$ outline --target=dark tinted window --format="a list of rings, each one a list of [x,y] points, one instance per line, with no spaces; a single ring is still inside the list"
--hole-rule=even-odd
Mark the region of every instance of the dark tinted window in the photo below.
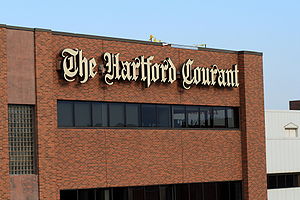
[[[216,200],[216,183],[204,183],[204,198],[205,200],[207,199],[212,200]]]
[[[112,193],[113,191],[113,200],[128,200],[128,188],[126,187],[123,187],[119,188],[113,188]]]
[[[212,108],[208,107],[200,107],[200,127],[203,128],[207,128],[212,127]]]
[[[160,186],[160,200],[173,200],[174,198],[173,188],[172,185],[163,185],[165,186]]]
[[[170,107],[169,105],[157,105],[157,126],[160,127],[170,127],[171,120],[171,116]]]
[[[145,200],[144,191],[144,187],[131,187],[133,188],[129,188],[129,200]]]
[[[108,118],[107,107],[107,103],[93,102],[92,105],[92,119],[93,127],[104,127],[108,126]]]
[[[216,127],[220,127],[225,128],[226,126],[226,109],[224,108],[214,108],[213,111],[213,126]]]
[[[188,106],[186,107],[187,117],[187,123],[188,127],[198,128],[199,126],[199,108],[196,106]]]
[[[227,118],[228,128],[234,128],[235,126],[234,109],[232,108],[228,108],[227,111]]]
[[[219,182],[221,183],[217,183],[217,200],[230,200],[230,191],[229,182]]]
[[[277,187],[277,176],[268,176],[268,189],[272,189]]]
[[[75,126],[80,127],[91,127],[91,120],[92,122],[91,115],[91,103],[89,102],[75,102],[74,105],[74,110],[75,122]]]
[[[190,200],[203,200],[203,184],[201,183],[197,183],[193,184],[190,184]]]
[[[145,200],[160,200],[159,191],[159,187],[157,186],[145,186]]]
[[[139,122],[140,117],[139,115],[140,111],[139,108],[139,104],[126,104],[126,126],[129,127],[136,127],[140,125]]]
[[[199,183],[181,184],[159,185],[126,187],[108,188],[89,189],[69,190],[64,190],[60,192],[62,200],[77,200],[77,196],[82,200],[88,199],[89,200],[217,200],[241,200],[242,194],[241,185],[241,181],[234,181],[230,182],[219,182]]]
[[[77,190],[63,190],[61,191],[60,192],[60,200],[77,200]]]
[[[186,121],[185,110],[185,106],[173,106],[173,126],[176,127],[186,127]]]
[[[142,107],[142,126],[145,127],[156,127],[157,125],[156,117],[157,119],[156,105],[146,104],[142,104],[141,109]]]
[[[96,189],[95,194],[96,192],[96,200],[113,200],[109,197],[111,196],[110,194],[111,190],[109,189]],[[123,199],[126,200],[128,199]]]
[[[240,182],[230,182],[230,200],[242,200],[242,192],[241,192],[242,190]]]
[[[176,189],[176,200],[187,200],[189,199],[189,195],[188,184],[177,184],[179,185],[174,185],[176,186],[175,191]]]
[[[82,190],[78,190],[78,200],[90,200],[95,199],[95,190],[93,189],[84,189]]]
[[[278,186],[279,188],[283,188],[286,187],[285,179],[285,175],[279,175],[277,178],[278,182]]]
[[[122,103],[110,103],[109,106],[109,122],[111,127],[120,127],[124,126],[124,108],[124,104]]]
[[[239,117],[238,108],[224,107],[185,106],[177,105],[151,104],[116,103],[97,102],[85,101],[58,101],[58,126],[61,127],[136,127],[159,127],[192,128],[238,128],[239,124]]]
[[[294,185],[294,179],[293,181],[294,175],[290,174],[292,175],[286,175],[286,187],[288,188],[289,187],[293,187]]]
[[[57,104],[58,110],[58,126],[61,127],[70,127],[74,126],[74,121],[73,116],[74,118],[73,107],[73,102],[71,101],[58,101],[58,106]]]

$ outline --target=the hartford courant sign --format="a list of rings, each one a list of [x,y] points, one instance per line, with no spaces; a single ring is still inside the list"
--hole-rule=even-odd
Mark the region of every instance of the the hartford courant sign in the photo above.
[[[139,56],[130,61],[123,61],[119,60],[119,53],[115,54],[106,52],[102,56],[104,64],[104,69],[99,68],[104,77],[103,77],[106,84],[113,85],[115,81],[140,81],[144,82],[146,87],[150,87],[151,83],[159,82],[172,84],[177,78],[177,72],[171,58],[167,58],[160,63],[151,63],[155,56],[144,57],[146,56]],[[188,59],[182,66],[180,74],[183,88],[188,89],[193,85],[228,87],[239,87],[238,76],[239,72],[235,63],[231,69],[219,69],[217,65],[212,65],[209,67],[192,67],[193,61],[192,59]],[[95,58],[88,59],[83,56],[83,50],[66,48],[62,51],[61,55],[63,59],[61,68],[62,70],[64,79],[69,82],[75,81],[76,77],[79,77],[79,83],[85,83],[90,79],[95,77],[97,73],[97,64]]]

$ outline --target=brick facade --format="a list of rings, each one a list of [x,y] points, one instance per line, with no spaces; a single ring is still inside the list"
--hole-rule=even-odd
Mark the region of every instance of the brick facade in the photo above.
[[[36,99],[36,123],[38,151],[38,184],[39,200],[58,200],[60,189],[98,188],[102,187],[147,185],[181,183],[243,180],[244,200],[266,200],[265,140],[264,135],[263,78],[262,69],[262,55],[258,53],[225,51],[204,49],[196,50],[182,49],[159,45],[106,38],[75,35],[36,29],[30,31],[34,31],[34,40]],[[69,129],[57,128],[57,99],[62,100],[85,100],[94,101],[152,103],[223,106],[240,106],[241,114],[240,118],[241,124],[240,130],[186,130],[172,129],[168,130],[158,129],[115,129],[111,128],[95,129]],[[193,66],[202,66],[207,67],[215,63],[221,68],[229,68],[234,64],[238,64],[240,72],[240,88],[194,87],[188,90],[182,89],[179,81],[169,84],[153,84],[148,88],[144,88],[141,82],[117,82],[110,86],[106,85],[100,78],[99,74],[94,78],[83,84],[76,82],[67,83],[61,77],[57,69],[59,63],[61,51],[66,48],[75,48],[82,49],[85,57],[90,58],[94,57],[99,65],[104,52],[120,53],[120,60],[131,60],[139,55],[150,56],[155,56],[153,62],[159,63],[167,57],[171,58],[178,71],[183,63],[189,58],[194,60]],[[4,103],[0,110],[5,120],[1,120],[0,125],[1,130],[7,130],[7,93],[5,45],[5,38],[6,28],[0,28],[0,35],[1,67],[3,71],[0,83],[3,89],[0,98]],[[5,181],[0,186],[0,199],[8,199],[9,191],[7,134],[2,134],[0,142],[0,181]]]

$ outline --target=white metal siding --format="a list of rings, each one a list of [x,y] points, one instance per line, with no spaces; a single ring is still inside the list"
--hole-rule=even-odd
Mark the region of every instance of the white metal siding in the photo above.
[[[267,166],[267,173],[279,173],[300,172],[300,144],[299,129],[298,132],[298,137],[291,137],[286,133],[284,128],[287,124],[292,123],[300,128],[300,111],[266,111],[265,115],[266,127],[266,144]],[[300,187],[295,188],[291,188],[275,189],[268,190],[268,200],[300,200]]]
[[[300,188],[288,188],[284,189],[276,189],[268,190],[268,200],[300,200]]]

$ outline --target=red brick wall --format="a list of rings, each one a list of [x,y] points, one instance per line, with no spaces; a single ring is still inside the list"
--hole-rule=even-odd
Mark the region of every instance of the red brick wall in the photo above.
[[[117,186],[163,184],[171,183],[240,180],[244,181],[245,200],[266,199],[264,143],[262,65],[262,57],[258,55],[240,55],[233,53],[201,51],[172,48],[168,46],[160,46],[78,37],[55,35],[48,31],[36,30],[35,36],[36,101],[37,115],[38,145],[39,198],[43,200],[52,200],[59,199],[59,190],[75,188],[89,188]],[[56,99],[132,102],[232,106],[241,106],[241,114],[242,133],[238,130],[192,130],[118,129],[57,129]],[[153,84],[148,88],[144,88],[142,83],[117,82],[111,86],[107,86],[100,78],[99,74],[93,79],[84,84],[76,82],[68,83],[61,79],[56,69],[58,64],[59,54],[63,48],[78,48],[83,50],[84,56],[88,58],[95,57],[99,65],[101,55],[105,52],[120,53],[120,60],[130,60],[140,55],[155,56],[153,62],[160,62],[167,57],[171,58],[176,67],[180,70],[181,64],[190,58],[194,60],[194,66],[208,67],[213,64],[217,64],[220,68],[229,68],[234,64],[239,64],[241,72],[240,88],[193,87],[189,90],[182,89],[178,81],[171,84]]]
[[[7,55],[6,50],[7,46],[6,37],[6,29],[4,28],[0,28],[0,67],[1,71],[0,76],[0,85],[1,89],[0,96],[0,103],[1,101],[0,112],[1,117],[0,124],[0,128],[1,132],[0,137],[0,199],[6,200],[9,199],[9,177],[8,158],[9,160],[8,151],[8,122],[7,115],[8,117],[7,98]]]
[[[267,199],[266,172],[265,150],[264,105],[263,79],[262,58],[256,55],[249,55],[242,53],[239,56],[240,80],[244,83],[240,85],[240,91],[241,115],[242,119],[241,123],[242,147],[243,169],[244,199],[248,200],[263,199],[261,200]]]

